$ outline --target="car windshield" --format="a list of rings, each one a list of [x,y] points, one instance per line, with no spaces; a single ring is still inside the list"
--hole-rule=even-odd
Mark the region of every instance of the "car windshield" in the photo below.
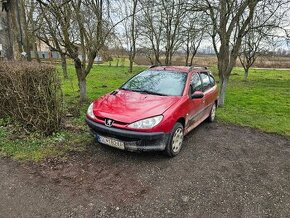
[[[182,96],[187,77],[187,74],[182,72],[166,71],[161,71],[147,70],[137,75],[132,78],[121,87],[121,89],[150,94],[170,96]]]

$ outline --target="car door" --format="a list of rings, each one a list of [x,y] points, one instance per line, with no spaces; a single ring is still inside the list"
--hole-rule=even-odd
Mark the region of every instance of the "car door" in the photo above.
[[[204,96],[204,116],[206,117],[210,112],[212,106],[215,101],[216,95],[215,88],[215,82],[213,76],[207,72],[200,72],[200,76],[202,81]]]
[[[192,76],[190,86],[189,94],[190,98],[189,99],[189,107],[187,123],[188,131],[189,131],[197,125],[198,125],[198,121],[200,120],[204,113],[203,114],[204,102],[204,98],[197,99],[199,98],[192,99],[191,96],[195,91],[203,91],[203,88],[201,79],[198,73],[193,73]]]

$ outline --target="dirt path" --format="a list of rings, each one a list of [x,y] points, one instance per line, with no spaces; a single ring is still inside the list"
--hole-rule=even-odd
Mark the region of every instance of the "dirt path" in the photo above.
[[[171,159],[157,153],[145,153],[139,154],[125,152],[98,145],[88,145],[87,152],[72,154],[65,160],[48,160],[41,165],[25,164],[18,164],[8,159],[0,159],[0,217],[167,217],[290,217],[290,139],[285,137],[263,133],[257,130],[216,123],[212,124],[205,123],[192,132],[185,140],[185,145],[182,152],[178,157]]]

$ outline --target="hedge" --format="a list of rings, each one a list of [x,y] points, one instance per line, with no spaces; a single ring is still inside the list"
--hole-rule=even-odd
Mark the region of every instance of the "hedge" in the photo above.
[[[26,129],[30,131],[39,131],[47,135],[51,134],[59,129],[62,115],[62,95],[60,81],[54,66],[29,62],[0,62],[0,118],[7,117],[13,121],[19,123]]]

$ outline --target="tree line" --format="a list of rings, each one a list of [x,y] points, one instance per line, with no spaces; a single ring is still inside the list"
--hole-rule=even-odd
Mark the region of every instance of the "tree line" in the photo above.
[[[268,44],[285,33],[285,28],[288,24],[287,18],[289,6],[289,0],[207,0],[203,1],[193,0],[106,0],[2,0],[2,10],[6,12],[1,18],[6,31],[7,39],[6,53],[8,59],[21,59],[21,54],[25,54],[25,58],[30,62],[32,50],[36,56],[36,60],[40,60],[37,54],[37,40],[44,42],[53,50],[60,54],[65,77],[67,77],[66,70],[66,58],[69,57],[73,60],[78,81],[81,102],[86,100],[86,79],[92,68],[96,57],[106,49],[118,44],[126,49],[130,63],[128,68],[131,73],[138,48],[144,49],[149,60],[156,65],[171,65],[173,56],[176,52],[181,50],[185,53],[186,65],[192,65],[195,56],[202,42],[206,40],[214,48],[218,61],[218,71],[220,83],[220,95],[219,104],[223,106],[228,82],[235,63],[239,59],[245,70],[245,80],[250,68],[262,50],[267,49]]]

